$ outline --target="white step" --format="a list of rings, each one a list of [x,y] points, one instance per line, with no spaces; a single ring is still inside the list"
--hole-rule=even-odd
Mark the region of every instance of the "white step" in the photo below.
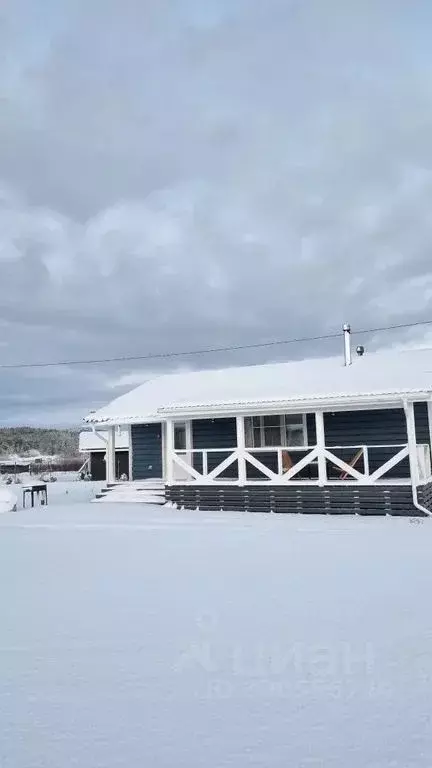
[[[137,481],[133,482],[124,482],[112,484],[108,484],[107,487],[110,490],[127,488],[136,490],[140,489],[145,490],[165,490],[165,485],[163,482],[151,481]]]
[[[93,499],[93,503],[136,503],[154,505],[161,505],[165,504],[165,497],[154,497],[141,494],[129,494],[117,495],[110,493],[98,499]]]
[[[165,487],[163,481],[157,478],[154,479],[128,482],[119,482],[114,484],[110,484],[101,490],[101,496],[93,500],[94,503],[137,503],[156,504],[160,505],[165,503]]]
[[[121,495],[128,495],[132,493],[138,495],[142,495],[143,497],[147,495],[165,497],[165,489],[152,489],[130,488],[128,489],[124,488],[117,487],[113,488],[104,488],[99,492],[107,496],[123,494]]]

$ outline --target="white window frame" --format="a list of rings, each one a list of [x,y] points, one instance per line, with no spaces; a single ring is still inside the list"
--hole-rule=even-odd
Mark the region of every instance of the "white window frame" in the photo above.
[[[286,438],[287,436],[286,419],[292,418],[296,414],[264,414],[245,417],[246,437],[251,437],[251,441],[247,439],[246,448],[275,448],[279,446],[269,446],[265,444],[265,432],[264,419],[269,416],[275,416],[279,418],[280,440],[279,447],[307,447],[307,418],[306,414],[301,414],[302,442],[297,445],[289,445]],[[257,428],[252,421],[257,418],[260,420],[260,426],[258,427],[260,431],[260,445],[255,445],[255,431]],[[300,430],[300,419],[298,420],[299,426],[298,432]],[[252,441],[252,445],[248,444]],[[249,425],[246,423],[249,421]]]

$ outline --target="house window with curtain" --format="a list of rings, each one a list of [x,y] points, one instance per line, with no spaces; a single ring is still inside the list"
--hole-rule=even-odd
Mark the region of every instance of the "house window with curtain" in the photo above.
[[[246,447],[250,448],[275,447],[279,446],[294,447],[301,447],[307,445],[306,426],[306,420],[304,415],[285,415],[263,416],[245,417],[245,435]]]

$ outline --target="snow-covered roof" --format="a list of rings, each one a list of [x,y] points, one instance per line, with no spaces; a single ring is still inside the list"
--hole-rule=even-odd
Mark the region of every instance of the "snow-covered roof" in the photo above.
[[[316,407],[371,404],[398,402],[404,397],[423,399],[432,393],[432,349],[376,353],[354,359],[351,366],[345,367],[341,357],[311,359],[281,363],[164,375],[148,381],[99,410],[86,416],[86,422],[104,425],[161,421],[170,416],[217,415],[250,412],[274,411],[281,408],[296,410]]]
[[[106,451],[106,437],[100,432],[95,432],[91,430],[82,431],[79,436],[79,452],[102,451]],[[116,429],[115,440],[115,449],[126,450],[129,448],[129,429],[122,429],[118,431]]]

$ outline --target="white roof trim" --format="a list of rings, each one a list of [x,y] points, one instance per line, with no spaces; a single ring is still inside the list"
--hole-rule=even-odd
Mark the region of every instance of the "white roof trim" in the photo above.
[[[121,414],[113,416],[99,417],[95,414],[87,417],[84,420],[85,423],[99,425],[101,429],[113,426],[124,426],[139,423],[144,423],[148,424],[153,423],[159,423],[165,419],[158,415],[145,416],[139,415],[131,415]]]
[[[261,401],[241,401],[234,403],[186,404],[174,405],[160,408],[158,412],[166,417],[195,413],[198,415],[204,412],[218,413],[227,412],[241,413],[245,411],[251,412],[266,411],[301,410],[340,406],[344,408],[348,405],[367,406],[400,403],[404,400],[428,400],[432,394],[428,391],[420,389],[415,390],[363,394],[353,395],[321,396],[290,399]]]

